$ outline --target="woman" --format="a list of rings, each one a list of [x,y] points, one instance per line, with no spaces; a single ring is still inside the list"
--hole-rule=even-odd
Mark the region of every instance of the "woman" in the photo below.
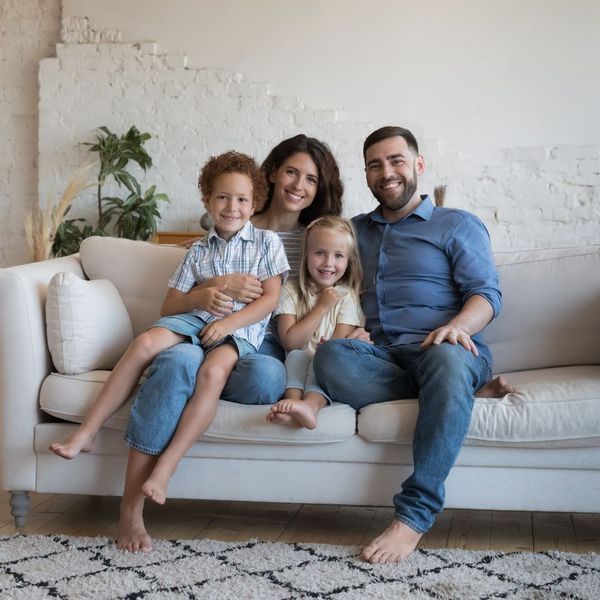
[[[197,371],[203,359],[202,348],[189,344],[179,344],[159,355],[151,365],[147,380],[142,386],[133,406],[126,435],[130,450],[119,525],[118,548],[134,552],[151,550],[151,539],[145,530],[142,513],[145,497],[141,490],[158,458],[155,448],[166,447],[174,432],[187,401],[194,389]],[[262,165],[269,184],[268,198],[263,210],[252,218],[256,226],[275,231],[282,238],[293,276],[298,272],[303,228],[319,216],[341,214],[343,188],[337,164],[327,145],[301,134],[283,141],[272,149]],[[283,363],[284,353],[272,329],[257,354],[240,359],[221,396],[225,400],[249,404],[272,404],[280,399],[285,389],[286,375]],[[232,298],[247,303],[262,295],[261,285],[254,277],[242,274],[224,275],[205,282],[200,286],[207,289],[207,296],[223,315],[227,313]],[[221,291],[215,295],[214,286],[220,287]]]

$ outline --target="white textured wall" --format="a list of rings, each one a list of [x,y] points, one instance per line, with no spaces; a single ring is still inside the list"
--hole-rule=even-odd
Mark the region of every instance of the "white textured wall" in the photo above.
[[[0,267],[29,261],[31,256],[24,238],[23,221],[25,212],[37,202],[37,147],[38,63],[42,57],[53,56],[60,31],[60,0],[1,0],[0,5]]]
[[[164,52],[189,54],[191,66],[223,68],[242,71],[249,79],[273,83],[275,93],[299,95],[311,106],[341,110],[353,121],[372,121],[376,126],[401,121],[423,137],[443,140],[446,148],[485,163],[498,159],[505,148],[600,144],[600,119],[596,118],[600,99],[600,2],[596,0],[412,0],[259,0],[168,0],[63,0],[64,16],[88,16],[97,29],[122,29],[122,41],[156,40]]]
[[[211,154],[233,146],[262,158],[281,137],[302,131],[322,138],[331,144],[344,171],[348,216],[374,206],[363,184],[360,149],[365,133],[389,120],[412,127],[421,139],[430,168],[423,184],[427,191],[440,182],[448,185],[448,204],[467,208],[484,217],[496,247],[559,246],[599,242],[600,138],[598,121],[600,38],[590,33],[597,27],[600,4],[594,0],[536,2],[531,0],[496,3],[461,0],[450,8],[441,0],[412,3],[387,0],[366,12],[364,2],[315,2],[291,3],[269,0],[250,6],[235,0],[216,4],[206,1],[176,0],[172,3],[145,0],[141,13],[138,0],[121,3],[111,0],[2,0],[0,10],[0,267],[30,260],[22,225],[25,210],[37,202],[44,203],[48,192],[60,192],[73,171],[88,158],[78,142],[92,140],[94,127],[105,124],[121,131],[133,124],[156,135],[149,146],[157,165],[147,179],[172,196],[174,202],[164,212],[163,229],[193,229],[199,211],[194,183],[199,165]],[[61,6],[66,20],[59,56],[41,66],[42,90],[38,172],[37,70],[40,58],[57,55]],[[132,44],[111,44],[125,39],[129,42],[158,38],[158,50],[149,42],[139,50]],[[188,47],[194,51],[185,69],[183,54]],[[374,82],[396,94],[373,91]],[[387,35],[387,22],[394,24],[394,35]],[[364,33],[378,34],[375,45]]]
[[[268,84],[252,82],[234,71],[190,68],[184,55],[162,54],[155,44],[99,43],[65,43],[58,47],[58,58],[41,61],[40,141],[40,194],[63,183],[77,166],[88,161],[87,151],[75,143],[93,140],[93,128],[102,124],[122,133],[132,124],[155,135],[148,146],[156,164],[145,180],[171,195],[172,204],[164,208],[162,229],[193,229],[201,211],[195,184],[199,167],[210,155],[232,148],[253,154],[261,161],[274,143],[301,131],[329,142],[342,168],[346,187],[345,212],[348,217],[376,206],[363,182],[362,141],[373,125],[343,119],[334,111],[309,106],[299,97],[272,94]],[[424,140],[423,148],[429,167],[423,182],[423,191],[431,191],[434,184],[447,184],[448,205],[466,208],[481,216],[490,230],[495,248],[567,246],[582,243],[600,243],[599,212],[600,171],[599,146],[552,146],[506,150],[498,164],[482,165],[465,160],[458,154],[443,153],[437,140]],[[63,33],[65,38],[86,40],[86,24],[74,20]],[[97,37],[97,32],[89,30],[87,38]],[[86,205],[93,211],[93,198]],[[102,35],[119,38],[108,31]]]

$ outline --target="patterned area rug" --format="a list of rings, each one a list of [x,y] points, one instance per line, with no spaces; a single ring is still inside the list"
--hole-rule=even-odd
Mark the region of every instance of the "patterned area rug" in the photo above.
[[[105,538],[79,538],[63,536],[18,536],[0,537],[0,598],[21,599],[152,599],[292,599],[317,598],[340,600],[394,598],[460,600],[497,598],[518,599],[600,599],[600,554],[583,555],[553,552],[535,553],[510,553],[451,550],[419,550],[403,563],[387,565],[370,565],[359,560],[357,547],[260,542],[223,542],[208,540],[171,541],[156,540],[154,551],[148,554],[128,554],[117,551],[112,540]]]

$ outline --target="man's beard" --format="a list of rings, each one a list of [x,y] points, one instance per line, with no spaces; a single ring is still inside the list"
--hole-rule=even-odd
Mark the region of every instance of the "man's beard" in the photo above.
[[[373,194],[384,209],[391,211],[396,211],[400,210],[406,206],[412,198],[416,192],[418,187],[418,177],[416,168],[416,164],[413,168],[413,175],[411,179],[403,179],[402,183],[403,183],[402,193],[396,197],[391,197],[381,192],[380,190],[371,188]],[[398,179],[392,178],[393,182]]]

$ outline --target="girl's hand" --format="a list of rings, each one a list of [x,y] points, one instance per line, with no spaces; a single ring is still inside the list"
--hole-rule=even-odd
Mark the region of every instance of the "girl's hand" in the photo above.
[[[328,310],[334,307],[344,295],[337,292],[334,287],[330,287],[324,289],[319,292],[318,296],[317,304]]]
[[[209,348],[224,338],[232,333],[233,329],[229,326],[225,320],[219,320],[208,325],[203,329],[200,335],[200,339],[202,344],[205,348]]]
[[[256,276],[245,274],[229,274],[219,278],[220,281],[224,281],[227,293],[231,298],[241,303],[248,304],[260,297],[263,292],[262,284]]]
[[[323,336],[321,336],[317,344],[317,347],[322,345],[330,339]]]
[[[218,286],[216,287],[200,288],[196,287],[188,292],[188,296],[192,299],[195,307],[204,310],[217,317],[224,317],[232,313],[234,305],[232,298],[225,293],[226,286]]]
[[[372,344],[374,343],[371,341],[369,332],[362,327],[357,327],[351,334],[347,336],[347,339],[353,339],[364,342]]]

